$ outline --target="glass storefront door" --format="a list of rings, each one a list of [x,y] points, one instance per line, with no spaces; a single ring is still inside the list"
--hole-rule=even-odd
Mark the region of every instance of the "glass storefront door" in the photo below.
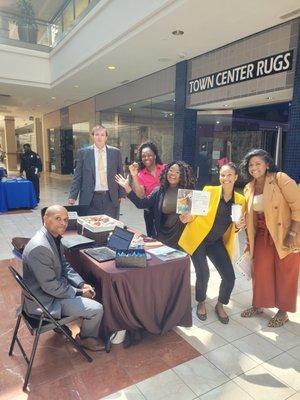
[[[245,154],[250,150],[256,148],[262,148],[269,152],[280,169],[282,166],[282,156],[284,149],[288,117],[288,103],[278,104],[246,109],[230,111],[199,111],[197,117],[197,127],[196,164],[197,184],[200,189],[206,184],[218,184],[218,175],[220,167],[226,162],[231,161],[239,165]],[[239,181],[242,186],[245,182],[241,178]]]

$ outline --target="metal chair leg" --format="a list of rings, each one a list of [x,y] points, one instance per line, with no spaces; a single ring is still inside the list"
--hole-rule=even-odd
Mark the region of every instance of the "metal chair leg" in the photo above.
[[[17,319],[17,320],[13,336],[11,344],[9,351],[9,356],[11,356],[13,352],[14,347],[16,340],[19,327],[20,326],[21,318],[22,317],[21,314],[20,314]]]
[[[23,387],[23,391],[26,391],[27,387],[27,386],[31,372],[32,367],[35,355],[36,352],[39,339],[41,327],[42,327],[43,319],[41,317],[38,328],[36,332],[32,350],[29,361],[28,366],[26,373],[24,382]]]

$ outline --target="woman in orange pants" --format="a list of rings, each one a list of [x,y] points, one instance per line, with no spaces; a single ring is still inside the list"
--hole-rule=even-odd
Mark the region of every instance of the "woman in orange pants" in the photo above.
[[[241,317],[251,317],[262,312],[261,308],[271,308],[275,307],[279,310],[270,320],[268,326],[273,327],[279,327],[289,320],[286,312],[295,312],[297,295],[300,258],[300,189],[294,180],[284,173],[276,172],[276,168],[272,159],[266,151],[259,149],[248,152],[241,165],[244,174],[253,180],[243,189],[246,201],[246,225],[250,255],[253,257],[253,296],[252,307],[242,312]]]

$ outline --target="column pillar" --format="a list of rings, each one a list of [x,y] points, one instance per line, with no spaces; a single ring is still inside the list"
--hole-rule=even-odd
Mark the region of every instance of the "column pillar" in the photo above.
[[[35,118],[34,121],[34,131],[36,143],[36,150],[39,155],[42,159],[43,162],[43,135],[41,119],[39,118]]]
[[[186,98],[187,76],[187,61],[182,61],[176,65],[175,101],[174,128],[173,126],[174,135],[173,160],[184,160],[192,166],[194,166],[195,158],[196,133],[197,121],[197,112],[198,111],[186,108]]]
[[[300,181],[300,164],[299,160],[300,150],[300,86],[300,23],[299,28],[297,52],[295,71],[293,97],[290,108],[289,113],[289,126],[285,144],[284,165],[284,172],[285,172],[299,183]]]
[[[4,121],[5,121],[4,128],[5,143],[6,161],[6,165],[9,173],[10,172],[15,172],[18,170],[17,165],[17,147],[15,133],[15,121],[14,117],[9,116],[5,116]]]

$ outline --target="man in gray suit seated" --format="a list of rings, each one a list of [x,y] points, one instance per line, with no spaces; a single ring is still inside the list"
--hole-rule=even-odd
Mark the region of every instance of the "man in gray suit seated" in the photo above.
[[[59,319],[66,316],[76,316],[83,318],[80,333],[76,337],[77,342],[84,347],[93,351],[98,351],[103,349],[99,340],[99,329],[103,314],[103,309],[101,304],[94,300],[95,294],[94,289],[89,284],[85,283],[81,277],[70,265],[66,260],[63,252],[63,248],[60,242],[62,236],[66,230],[68,222],[68,215],[67,211],[63,206],[55,205],[48,208],[44,216],[44,225],[33,237],[26,246],[23,253],[23,277],[26,283],[33,293],[47,309],[53,317]],[[28,314],[40,314],[40,311],[35,303],[25,298],[25,309]]]
[[[120,202],[122,197],[126,197],[123,189],[116,183],[114,178],[116,174],[123,174],[123,168],[120,150],[114,147],[106,145],[107,137],[107,129],[101,125],[98,125],[93,128],[92,133],[94,144],[87,148],[80,149],[77,156],[77,161],[73,181],[71,185],[68,203],[74,205],[79,193],[79,205],[89,205],[89,215],[105,214],[111,216],[112,218],[119,219]]]

